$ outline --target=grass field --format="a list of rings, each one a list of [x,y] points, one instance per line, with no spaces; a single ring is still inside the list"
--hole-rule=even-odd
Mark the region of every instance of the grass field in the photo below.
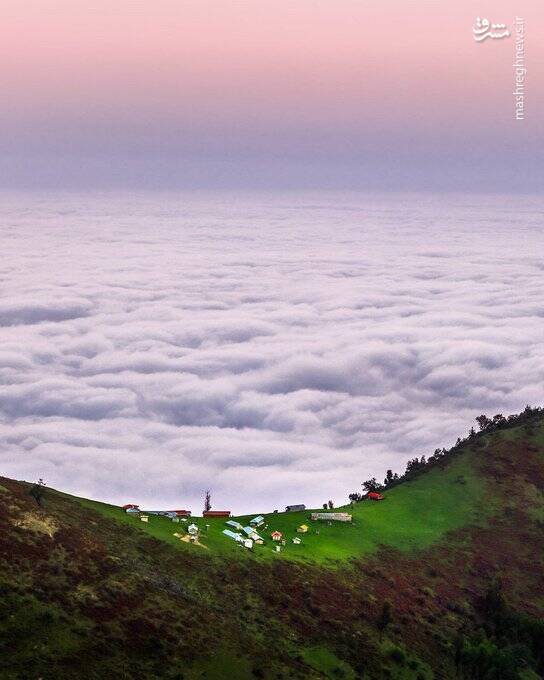
[[[444,536],[448,531],[484,520],[489,510],[489,500],[485,498],[484,484],[470,460],[470,452],[463,452],[443,470],[434,469],[412,481],[404,483],[387,491],[385,500],[380,502],[366,501],[336,509],[353,514],[353,523],[339,523],[313,522],[309,520],[311,509],[301,512],[264,514],[267,529],[259,530],[266,542],[251,553],[221,533],[226,527],[224,519],[203,519],[196,516],[186,523],[174,523],[167,518],[151,516],[147,525],[137,518],[126,514],[121,508],[85,499],[78,499],[80,503],[118,521],[134,526],[156,538],[178,545],[180,549],[247,559],[293,559],[332,564],[375,552],[380,545],[390,545],[405,551],[427,547]],[[185,543],[173,536],[175,532],[182,533],[191,520],[200,527],[202,547]],[[269,533],[274,530],[281,531],[287,542],[277,554]],[[310,525],[308,534],[296,534],[296,528],[303,523]],[[255,514],[233,518],[245,526]],[[294,545],[291,539],[298,535],[302,540],[301,545]]]

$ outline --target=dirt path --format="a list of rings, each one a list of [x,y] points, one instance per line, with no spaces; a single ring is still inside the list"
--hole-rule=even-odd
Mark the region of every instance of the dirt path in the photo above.
[[[179,533],[175,533],[174,536],[178,538],[180,538],[181,541],[195,545],[205,549],[209,549],[207,545],[202,544],[196,537],[193,541],[192,538],[189,534],[185,535],[180,535]]]

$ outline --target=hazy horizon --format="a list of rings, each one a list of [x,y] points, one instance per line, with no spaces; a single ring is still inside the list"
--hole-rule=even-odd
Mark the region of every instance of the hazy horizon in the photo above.
[[[0,188],[86,189],[125,188],[146,189],[338,189],[530,192],[541,190],[543,176],[544,43],[536,38],[544,10],[537,0],[434,3],[371,2],[307,0],[250,3],[158,0],[153,3],[97,0],[92,6],[72,0],[4,1],[0,10],[5,35],[0,48],[3,71],[0,81]],[[515,16],[523,16],[527,33],[526,119],[514,120],[514,38],[476,43],[471,32],[477,14],[512,26]]]

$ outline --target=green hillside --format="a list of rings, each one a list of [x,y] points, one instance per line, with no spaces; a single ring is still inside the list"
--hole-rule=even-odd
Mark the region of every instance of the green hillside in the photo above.
[[[0,680],[129,679],[133,680],[317,679],[321,678],[418,680],[472,678],[503,680],[535,680],[544,674],[544,599],[542,588],[544,544],[544,420],[541,412],[528,410],[515,419],[493,421],[442,456],[384,492],[384,502],[360,501],[341,509],[353,514],[353,524],[317,524],[308,520],[310,512],[266,514],[266,543],[248,552],[221,534],[225,520],[196,521],[202,529],[201,546],[183,542],[172,534],[185,535],[181,525],[155,516],[146,524],[114,507],[47,489],[39,506],[28,483],[0,478]],[[279,529],[288,541],[280,553],[275,552],[268,533]],[[290,541],[303,521],[311,526],[298,547]]]
[[[285,558],[324,563],[369,555],[386,545],[405,550],[427,547],[450,531],[471,523],[482,523],[492,510],[493,502],[486,494],[484,477],[471,462],[471,453],[465,450],[460,452],[446,468],[432,470],[413,481],[402,484],[385,493],[385,500],[381,502],[367,501],[344,506],[334,511],[352,513],[353,523],[310,522],[311,509],[303,512],[263,513],[267,530],[259,530],[266,541],[264,546],[255,546],[253,553],[249,553],[221,533],[227,526],[224,519],[205,519],[197,517],[191,519],[200,529],[200,541],[209,551],[229,558],[240,556],[261,559],[280,559]],[[203,548],[182,542],[173,534],[185,532],[183,524],[174,524],[170,519],[151,515],[147,524],[124,512],[121,508],[89,500],[77,499],[84,505],[112,519],[123,522],[155,537],[173,544],[184,550],[197,551]],[[270,539],[271,531],[280,531],[287,540],[279,555]],[[257,508],[255,514],[231,518],[246,526],[254,515],[261,514]],[[307,534],[297,534],[297,528],[304,523],[311,528]],[[291,539],[298,535],[303,542],[295,546]]]

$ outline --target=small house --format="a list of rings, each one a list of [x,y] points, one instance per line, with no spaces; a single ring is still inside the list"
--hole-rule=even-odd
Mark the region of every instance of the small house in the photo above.
[[[128,508],[125,512],[128,514],[132,515],[139,514],[140,510],[138,508],[134,507],[132,508]]]
[[[250,526],[247,526],[242,529],[246,535],[250,538],[255,542],[259,544],[263,544],[265,542],[264,541],[260,535]]]
[[[139,510],[139,506],[136,504],[127,504],[122,506],[122,509],[126,512],[129,510]]]
[[[225,524],[235,530],[240,531],[243,529],[243,526],[238,522],[234,520],[228,520]]]
[[[203,517],[206,518],[229,518],[231,514],[231,511],[222,510],[220,511],[216,511],[210,510],[208,511],[204,511],[203,513]]]
[[[222,533],[233,540],[237,542],[244,540],[240,533],[236,533],[228,529],[224,529]]]
[[[247,538],[243,539],[243,544],[245,548],[249,549],[253,549],[253,542],[250,538]]]
[[[367,493],[366,498],[371,499],[369,500],[379,501],[384,500],[384,496],[382,494],[375,492],[371,492]]]
[[[141,515],[140,518],[141,521],[147,523],[148,523],[149,519],[150,518],[146,515]]]
[[[297,532],[300,533],[307,533],[309,529],[309,528],[307,525],[303,524],[297,528]]]
[[[334,513],[328,512],[316,512],[311,514],[311,518],[313,521],[320,520],[325,520],[332,524],[332,521],[348,522],[352,522],[352,515],[347,513],[339,512]]]
[[[274,531],[271,533],[271,537],[273,541],[277,541],[277,542],[281,541],[282,537],[282,533],[278,531]]]
[[[199,531],[198,526],[193,523],[194,524],[190,524],[187,529],[188,533],[192,535],[196,535],[198,532]]]
[[[175,512],[176,516],[180,517],[189,517],[191,516],[191,512],[190,510],[182,509],[180,510],[176,510],[172,511]]]
[[[296,505],[292,505],[286,506],[285,512],[289,512],[304,511],[307,507],[303,504],[294,504]]]
[[[264,517],[262,516],[258,516],[249,521],[251,526],[260,527],[264,522]]]
[[[297,545],[301,544],[301,539],[298,537],[294,537],[292,540],[293,544]]]

